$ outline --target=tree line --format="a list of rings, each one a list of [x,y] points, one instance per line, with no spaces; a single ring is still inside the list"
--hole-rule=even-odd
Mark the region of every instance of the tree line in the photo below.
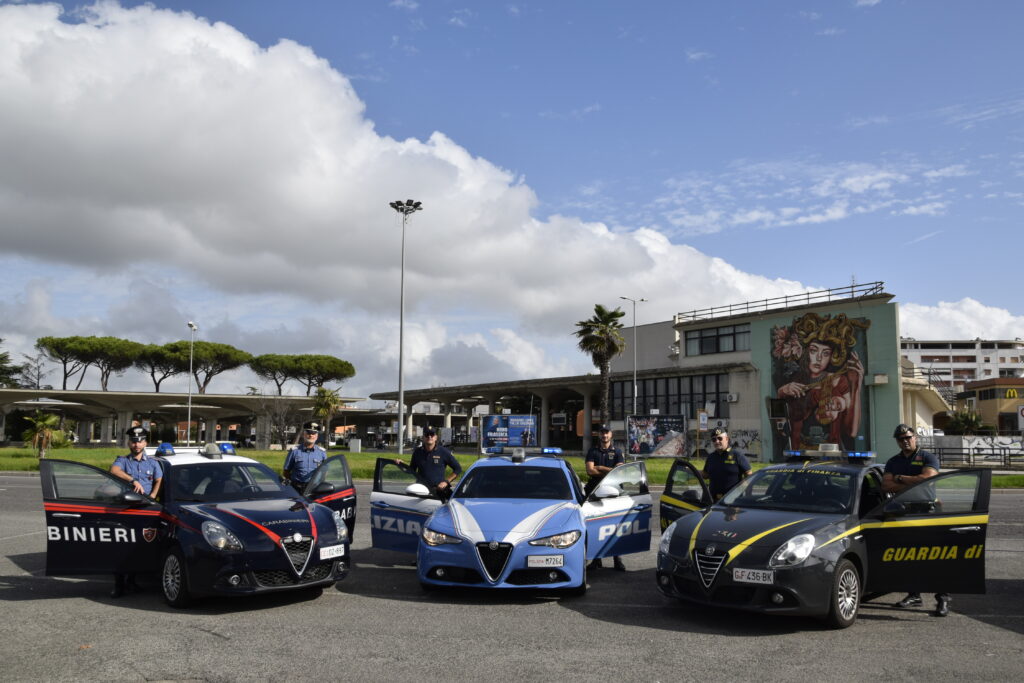
[[[347,361],[330,355],[308,354],[272,354],[254,355],[227,344],[202,341],[181,340],[162,345],[144,343],[113,337],[81,336],[59,337],[48,336],[37,339],[35,347],[40,353],[35,356],[25,355],[26,363],[19,365],[11,363],[8,352],[0,352],[0,386],[44,389],[42,378],[51,372],[43,367],[44,360],[56,364],[60,373],[62,389],[80,389],[88,370],[94,367],[99,374],[100,389],[107,392],[110,376],[119,375],[132,368],[148,374],[153,383],[155,392],[159,393],[162,382],[171,377],[189,373],[190,367],[198,394],[205,394],[213,378],[227,371],[247,366],[260,378],[275,383],[278,395],[283,395],[283,386],[291,380],[304,385],[306,396],[330,382],[341,382],[355,375],[355,368]]]

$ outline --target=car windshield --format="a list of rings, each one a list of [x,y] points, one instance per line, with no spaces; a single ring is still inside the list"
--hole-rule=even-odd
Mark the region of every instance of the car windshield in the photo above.
[[[851,474],[839,471],[796,466],[760,470],[740,483],[723,497],[719,503],[733,507],[775,509],[822,513],[850,513],[856,481]]]
[[[225,463],[221,462],[174,466],[170,468],[169,487],[172,498],[178,502],[219,502],[249,499],[291,497],[298,495],[290,486],[281,484],[273,471],[260,463]]]
[[[523,465],[502,467],[482,467],[474,469],[467,474],[457,492],[456,497],[462,499],[470,498],[539,499],[568,500],[572,497],[569,482],[564,472],[558,469],[547,467],[534,467]]]

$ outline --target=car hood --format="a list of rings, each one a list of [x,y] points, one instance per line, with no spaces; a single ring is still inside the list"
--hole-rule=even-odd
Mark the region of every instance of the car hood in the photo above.
[[[846,515],[824,515],[820,513],[721,507],[716,505],[703,514],[693,514],[685,516],[679,521],[673,539],[672,554],[686,554],[692,541],[700,548],[711,544],[724,551],[740,546],[769,546],[776,547],[795,535],[805,533],[818,534],[845,519]]]
[[[191,505],[187,508],[198,514],[218,521],[233,529],[248,531],[258,529],[276,541],[278,537],[288,536],[297,533],[307,536],[313,532],[314,507],[296,498],[292,499],[249,500]]]
[[[431,528],[440,531],[446,526],[459,535],[475,543],[494,540],[500,542],[517,543],[523,540],[562,532],[569,524],[573,528],[581,528],[580,523],[573,523],[579,516],[579,506],[572,501],[490,499],[455,499],[436,512],[430,524]]]

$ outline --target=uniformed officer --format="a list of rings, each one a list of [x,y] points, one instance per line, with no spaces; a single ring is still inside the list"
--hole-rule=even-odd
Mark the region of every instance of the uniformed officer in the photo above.
[[[132,426],[125,433],[128,440],[129,454],[117,457],[110,469],[111,474],[132,484],[134,491],[154,498],[158,495],[162,481],[162,469],[158,461],[144,453],[150,433],[142,426]],[[134,574],[114,573],[114,585],[110,597],[121,597],[127,589],[134,587]]]
[[[283,465],[283,476],[302,494],[313,473],[327,458],[326,452],[317,445],[320,428],[319,424],[315,422],[308,422],[303,425],[302,443],[297,447],[290,450]]]
[[[423,431],[423,444],[415,448],[412,454],[410,465],[411,469],[422,477],[435,491],[442,501],[446,501],[451,495],[452,484],[462,472],[462,467],[449,449],[438,444],[437,433],[433,427],[428,426]],[[402,460],[396,459],[397,464],[404,464]],[[452,471],[450,476],[446,472],[449,467]]]
[[[899,424],[893,433],[901,452],[889,459],[885,466],[883,481],[883,491],[894,494],[900,493],[909,487],[933,477],[939,473],[940,465],[938,458],[933,454],[918,447],[916,434],[912,428],[905,424]],[[945,593],[935,594],[936,602],[935,616],[944,617],[948,615],[951,597]],[[920,593],[910,593],[895,605],[901,608],[923,605]],[[928,491],[924,493],[930,501],[934,499],[934,491]],[[931,488],[930,485],[923,488]]]
[[[744,455],[731,451],[729,435],[725,429],[717,428],[711,431],[711,437],[715,450],[707,456],[702,474],[708,482],[713,499],[717,501],[734,486],[747,477],[752,473],[751,465]]]
[[[132,484],[135,492],[147,495],[154,498],[158,495],[162,479],[162,469],[159,463],[153,458],[145,454],[145,449],[149,434],[147,430],[140,426],[133,426],[126,431],[130,453],[116,458],[110,469],[111,474]]]
[[[589,449],[585,458],[585,468],[589,478],[584,489],[585,495],[589,497],[608,473],[625,462],[622,451],[614,446],[612,442],[612,429],[607,425],[602,425],[597,429],[598,444]],[[614,556],[613,561],[614,570],[625,571],[625,567],[619,556]],[[602,562],[600,558],[595,558],[587,568],[598,569],[602,567]]]

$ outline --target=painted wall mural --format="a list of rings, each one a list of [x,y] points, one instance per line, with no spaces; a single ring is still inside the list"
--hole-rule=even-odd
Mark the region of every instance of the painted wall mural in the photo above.
[[[867,354],[866,331],[872,323],[868,318],[849,318],[844,314],[822,316],[812,311],[793,319],[792,325],[780,325],[772,328],[772,376],[775,397],[785,402],[787,418],[781,433],[783,449],[802,450],[816,450],[821,443],[837,443],[842,450],[870,450],[870,442],[867,393],[863,391]]]

